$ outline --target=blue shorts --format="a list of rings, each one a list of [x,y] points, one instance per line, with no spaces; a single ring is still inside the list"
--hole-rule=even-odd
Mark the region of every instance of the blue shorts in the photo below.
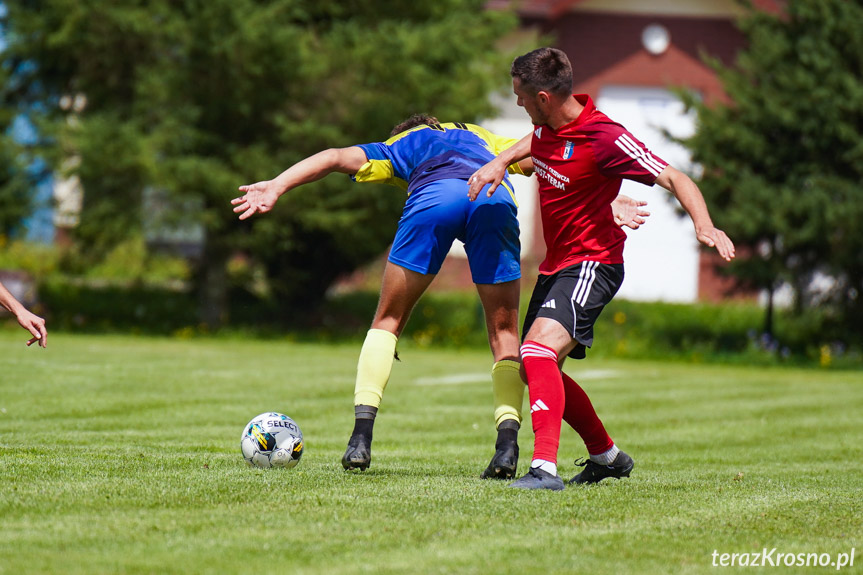
[[[455,238],[464,242],[473,282],[479,284],[497,284],[520,278],[520,244],[515,202],[506,188],[502,185],[490,199],[482,191],[477,200],[472,203],[467,196],[468,186],[464,179],[447,179],[432,182],[415,191],[408,197],[388,259],[392,263],[422,274],[437,274]]]

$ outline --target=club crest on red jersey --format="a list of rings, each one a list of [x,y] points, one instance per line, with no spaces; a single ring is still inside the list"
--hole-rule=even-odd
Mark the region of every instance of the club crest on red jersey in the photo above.
[[[567,160],[571,158],[573,154],[573,144],[570,140],[565,143],[564,149],[561,157],[565,160]]]

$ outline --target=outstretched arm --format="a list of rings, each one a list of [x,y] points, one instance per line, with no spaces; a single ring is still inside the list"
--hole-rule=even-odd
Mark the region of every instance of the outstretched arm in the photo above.
[[[530,146],[533,133],[530,133],[475,172],[468,180],[469,188],[468,195],[471,201],[475,200],[482,189],[486,184],[491,184],[487,192],[489,197],[493,194],[505,176],[507,168],[511,164],[522,161],[530,156]]]
[[[16,316],[17,320],[22,327],[30,332],[33,337],[27,342],[27,347],[38,341],[41,347],[45,348],[47,345],[47,332],[44,319],[34,314],[28,310],[0,283],[0,304]]]
[[[726,261],[730,261],[735,255],[735,249],[733,243],[723,231],[714,227],[705,202],[701,193],[697,186],[690,177],[671,166],[667,166],[660,174],[655,183],[667,189],[675,196],[692,219],[698,241],[707,246],[716,248],[718,252]]]
[[[355,146],[346,148],[331,148],[308,157],[287,169],[274,179],[238,187],[243,195],[232,200],[234,212],[240,214],[239,219],[244,220],[257,213],[265,213],[271,211],[277,200],[285,193],[294,188],[320,179],[333,172],[354,174],[368,161],[365,153],[361,148]]]
[[[615,223],[621,227],[626,226],[632,229],[637,229],[646,222],[645,218],[651,213],[640,208],[647,205],[647,202],[642,200],[636,200],[620,193],[611,204],[612,210],[614,217]]]

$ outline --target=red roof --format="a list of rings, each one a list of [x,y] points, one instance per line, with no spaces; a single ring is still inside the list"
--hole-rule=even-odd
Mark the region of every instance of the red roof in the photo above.
[[[522,0],[515,2],[517,10],[521,16],[528,17],[556,18],[567,11],[570,7],[582,1],[583,0]],[[514,2],[507,0],[492,0],[487,3],[487,7],[493,9],[504,9],[511,6]]]
[[[558,17],[565,13],[572,7],[582,2],[584,0],[516,0],[517,12],[524,17],[545,18],[549,19]],[[786,0],[751,0],[754,7],[765,12],[776,13],[782,12]],[[490,0],[487,4],[487,8],[496,9],[504,9],[509,7],[513,4],[512,0]]]

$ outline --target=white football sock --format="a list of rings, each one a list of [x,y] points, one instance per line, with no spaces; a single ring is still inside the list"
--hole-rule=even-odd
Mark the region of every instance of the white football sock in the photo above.
[[[557,467],[556,463],[555,463],[540,459],[534,459],[531,463],[531,468],[539,468],[549,473],[554,476],[558,475],[557,474]]]
[[[595,455],[590,455],[590,460],[598,464],[607,466],[612,464],[615,459],[620,452],[619,448],[614,444],[609,450],[601,454]]]

